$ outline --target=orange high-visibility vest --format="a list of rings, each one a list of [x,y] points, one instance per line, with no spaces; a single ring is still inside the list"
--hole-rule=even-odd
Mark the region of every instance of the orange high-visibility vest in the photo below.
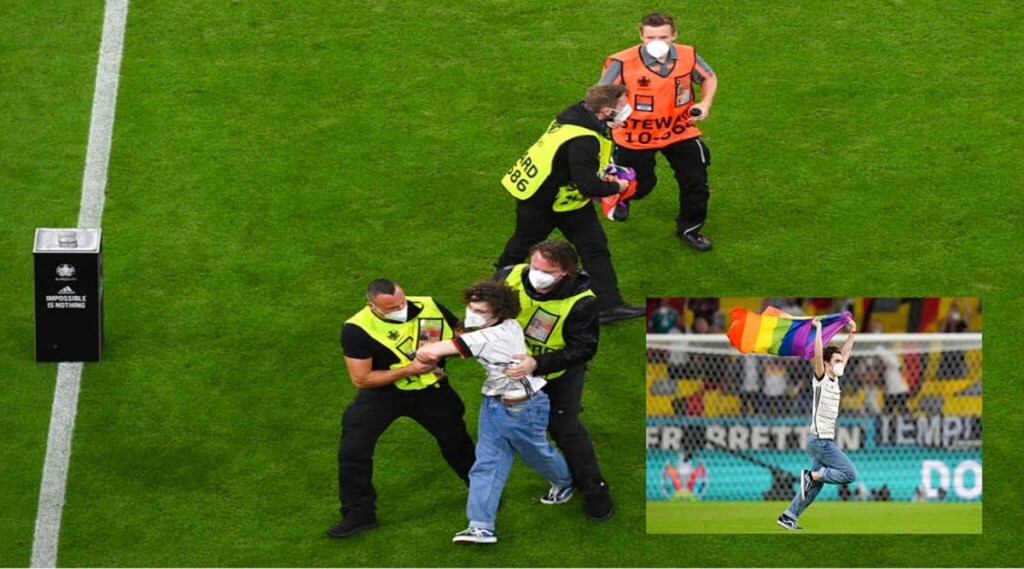
[[[605,70],[614,59],[622,63],[621,81],[627,86],[633,111],[624,127],[611,130],[615,144],[632,149],[660,149],[678,141],[697,137],[702,134],[693,123],[689,115],[689,110],[695,102],[692,87],[692,75],[696,60],[694,47],[674,44],[678,56],[673,69],[668,76],[663,77],[651,70],[644,64],[641,53],[642,46],[635,46],[609,56],[605,63]]]

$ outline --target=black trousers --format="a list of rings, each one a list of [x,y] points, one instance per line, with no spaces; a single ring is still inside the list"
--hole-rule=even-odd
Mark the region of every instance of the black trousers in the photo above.
[[[596,494],[603,491],[602,485],[603,479],[591,439],[587,430],[579,418],[582,409],[581,400],[585,371],[585,364],[568,369],[564,375],[548,382],[543,389],[550,399],[551,405],[548,428],[549,434],[563,454],[573,477],[574,484],[582,494]]]
[[[393,421],[400,417],[410,417],[421,425],[436,439],[444,458],[457,475],[468,484],[468,474],[475,460],[475,448],[463,418],[465,407],[459,395],[452,389],[447,380],[443,379],[437,385],[416,391],[404,391],[396,389],[361,389],[343,413],[338,455],[339,493],[342,517],[351,514],[366,517],[374,517],[376,492],[372,483],[374,450],[377,440]],[[408,469],[414,473],[419,465],[407,464]]]
[[[708,198],[710,194],[707,169],[711,162],[710,151],[699,137],[698,137],[677,142],[659,150],[637,150],[621,147],[617,147],[615,160],[618,165],[631,167],[637,172],[637,189],[634,199],[642,199],[652,192],[657,183],[655,156],[659,151],[665,156],[673,170],[679,189],[679,209],[676,221],[678,235],[692,231],[699,231],[706,219]]]
[[[591,287],[597,298],[599,305],[602,309],[624,304],[618,285],[617,276],[612,265],[607,238],[593,204],[568,212],[552,212],[550,206],[540,207],[529,200],[517,202],[515,230],[496,264],[498,268],[524,262],[533,246],[549,237],[555,229],[559,229],[579,253],[583,267],[591,276]]]

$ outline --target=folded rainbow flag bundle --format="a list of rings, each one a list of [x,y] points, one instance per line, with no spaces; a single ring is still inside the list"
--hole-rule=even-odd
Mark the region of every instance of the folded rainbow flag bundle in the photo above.
[[[628,182],[628,186],[624,191],[601,198],[592,198],[596,201],[600,201],[603,214],[607,219],[615,221],[625,221],[628,217],[629,209],[626,201],[634,195],[637,188],[636,171],[631,168],[609,164],[603,169],[602,174],[604,180],[609,181],[614,178],[622,179]]]
[[[765,353],[783,356],[797,356],[807,359],[812,359],[814,354],[814,333],[813,318],[793,316],[773,307],[767,307],[761,314],[742,308],[735,308],[730,311],[731,322],[727,335],[732,345],[743,353]],[[822,326],[822,345],[825,346],[846,324],[851,317],[851,312],[845,312],[819,316]]]

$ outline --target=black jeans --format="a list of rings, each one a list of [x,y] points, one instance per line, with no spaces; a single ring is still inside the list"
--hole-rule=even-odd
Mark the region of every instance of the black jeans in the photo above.
[[[457,475],[468,484],[468,473],[475,460],[475,448],[463,418],[465,407],[460,397],[444,378],[436,386],[414,391],[405,391],[387,388],[360,390],[355,398],[348,406],[342,416],[342,432],[339,444],[338,459],[339,496],[342,516],[353,515],[374,518],[376,492],[372,482],[374,449],[378,439],[392,422],[400,417],[410,417],[424,427],[437,441],[444,458]],[[417,464],[407,464],[408,469],[415,471]]]
[[[706,219],[708,202],[710,194],[707,169],[711,162],[710,151],[701,139],[698,137],[677,142],[659,150],[637,150],[621,147],[617,147],[615,160],[618,165],[631,167],[637,172],[637,189],[634,199],[642,199],[652,192],[657,182],[655,156],[659,151],[666,157],[675,174],[675,178],[679,187],[679,209],[676,222],[678,235],[692,231],[699,231]]]
[[[551,212],[550,205],[542,208],[529,200],[517,202],[515,230],[496,264],[498,268],[525,262],[533,246],[549,237],[558,228],[576,249],[581,259],[582,265],[591,277],[591,287],[597,298],[599,305],[602,309],[624,304],[618,285],[617,276],[612,265],[607,238],[593,204],[588,204],[579,209],[566,212]]]
[[[565,457],[577,488],[583,495],[603,492],[602,485],[603,479],[591,439],[587,430],[578,417],[582,411],[581,399],[586,365],[579,365],[568,369],[565,374],[548,382],[543,389],[549,397],[551,403],[548,430],[552,438]]]

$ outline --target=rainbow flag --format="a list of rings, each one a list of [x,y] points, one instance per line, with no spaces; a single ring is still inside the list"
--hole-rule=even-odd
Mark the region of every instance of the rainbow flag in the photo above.
[[[792,316],[774,307],[768,307],[759,314],[743,308],[735,308],[730,311],[731,322],[727,335],[732,345],[743,353],[765,353],[783,356],[797,356],[807,359],[812,359],[814,354],[814,328],[811,317]],[[826,345],[846,324],[852,316],[850,312],[844,312],[820,316],[822,327],[822,345]]]

